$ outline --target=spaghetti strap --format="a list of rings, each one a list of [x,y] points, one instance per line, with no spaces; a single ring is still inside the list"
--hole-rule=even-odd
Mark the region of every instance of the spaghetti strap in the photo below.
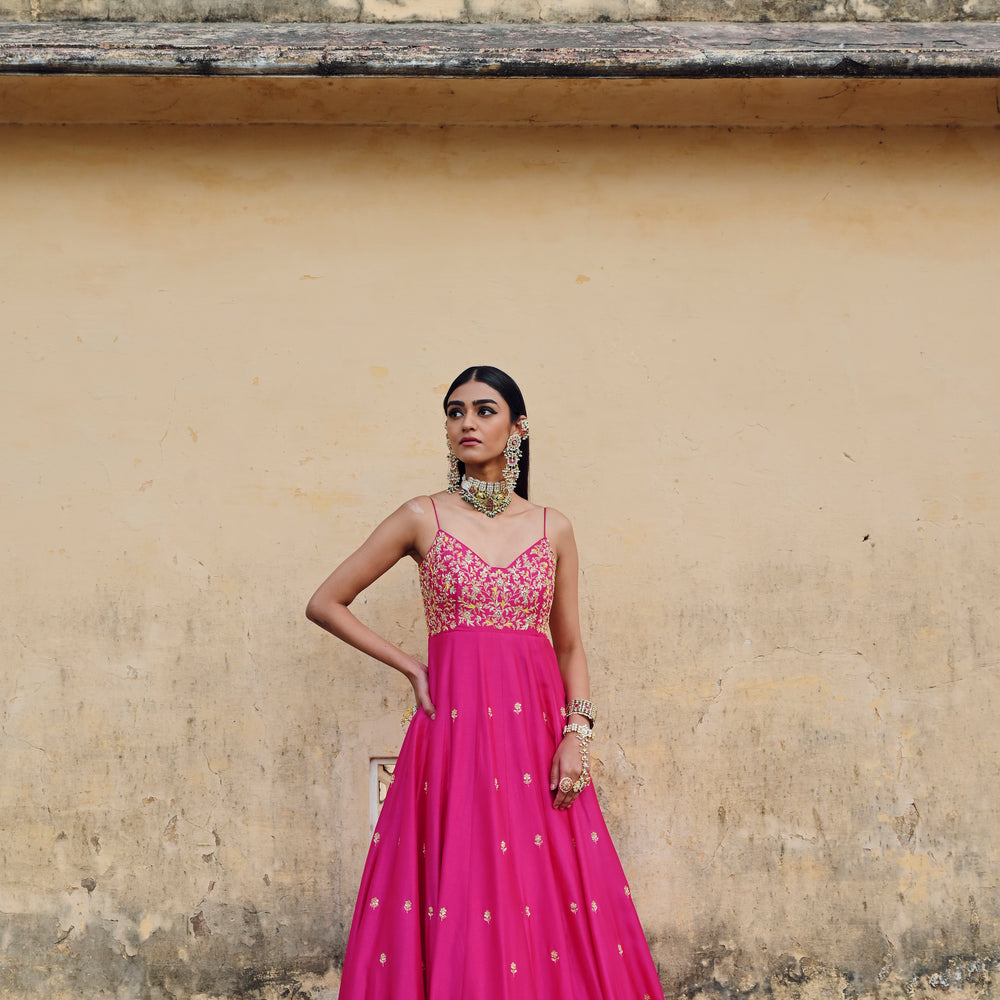
[[[429,498],[433,508],[438,529],[440,529],[440,522],[436,506],[433,497],[429,496]]]
[[[547,538],[547,507],[543,507],[543,538]]]

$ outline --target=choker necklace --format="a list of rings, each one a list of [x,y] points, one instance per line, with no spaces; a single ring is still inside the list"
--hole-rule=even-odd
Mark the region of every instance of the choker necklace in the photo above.
[[[480,512],[491,518],[500,514],[506,509],[514,495],[520,469],[522,435],[516,431],[509,436],[503,453],[505,462],[501,481],[491,482],[479,480],[464,474],[459,482],[459,463],[449,445],[450,461],[448,493],[460,492],[462,498]],[[527,431],[526,420],[522,420],[525,437]]]
[[[478,480],[465,475],[461,482],[461,497],[478,511],[492,518],[503,512],[509,504],[511,499],[511,492],[506,481],[490,482]]]

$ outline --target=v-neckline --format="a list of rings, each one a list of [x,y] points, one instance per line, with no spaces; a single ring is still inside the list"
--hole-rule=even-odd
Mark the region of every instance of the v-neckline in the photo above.
[[[438,526],[435,543],[438,535],[444,535],[451,539],[474,556],[485,566],[493,570],[504,571],[508,570],[534,548],[543,542],[549,542],[546,535],[541,536],[520,552],[508,563],[502,566],[491,563],[469,545],[442,527]],[[435,547],[433,542],[431,548]]]

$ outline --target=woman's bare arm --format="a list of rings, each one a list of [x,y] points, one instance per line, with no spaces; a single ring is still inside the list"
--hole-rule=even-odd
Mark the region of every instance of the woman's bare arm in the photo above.
[[[305,614],[312,621],[357,649],[403,673],[412,684],[418,704],[433,718],[435,710],[429,695],[426,665],[403,651],[361,622],[350,609],[350,605],[359,594],[405,556],[417,554],[422,529],[426,530],[426,519],[429,502],[426,498],[417,498],[404,504],[377,527],[363,544],[331,573],[309,600]]]
[[[550,509],[548,513],[549,537],[557,556],[555,593],[549,622],[552,639],[565,689],[567,702],[576,699],[590,700],[589,673],[581,635],[578,601],[578,583],[579,563],[575,540],[570,522],[557,511]],[[561,776],[569,776],[575,781],[583,771],[578,739],[568,734],[560,744],[553,759],[550,777],[550,789],[556,792]],[[565,793],[559,790],[554,801],[555,808],[567,808],[575,796],[574,792]],[[585,717],[573,715],[568,721],[589,725]]]

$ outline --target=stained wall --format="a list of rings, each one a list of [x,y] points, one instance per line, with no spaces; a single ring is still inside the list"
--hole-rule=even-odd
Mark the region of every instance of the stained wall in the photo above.
[[[143,22],[188,23],[251,22],[264,24],[309,22],[382,24],[424,22],[463,24],[524,23],[529,24],[662,21],[855,23],[860,22],[994,22],[1000,15],[999,0],[773,0],[0,0],[0,23],[96,22]]]
[[[484,92],[437,115],[425,90],[366,92],[388,121],[327,124],[362,117],[329,80],[298,95],[313,125],[98,124],[62,90],[67,124],[46,123],[38,83],[7,81],[0,106],[0,301],[4,584],[0,650],[0,993],[7,997],[258,995],[296,978],[331,997],[368,838],[368,760],[397,750],[408,685],[307,624],[302,609],[314,586],[400,501],[443,484],[441,392],[464,365],[485,361],[512,371],[525,389],[533,431],[533,496],[573,518],[581,551],[583,622],[601,720],[596,781],[668,994],[699,996],[987,995],[997,952],[996,717],[1000,702],[997,576],[1000,487],[995,233],[1000,222],[1000,137],[984,123],[883,126],[899,89],[838,83],[566,86],[548,96],[595,109],[588,127],[525,125],[531,90],[505,124],[474,124]],[[425,643],[413,567],[399,565],[357,603],[361,617],[418,653]],[[938,109],[994,101],[988,86],[934,84]],[[143,101],[122,82],[107,108]],[[158,98],[134,117],[171,119]]]

